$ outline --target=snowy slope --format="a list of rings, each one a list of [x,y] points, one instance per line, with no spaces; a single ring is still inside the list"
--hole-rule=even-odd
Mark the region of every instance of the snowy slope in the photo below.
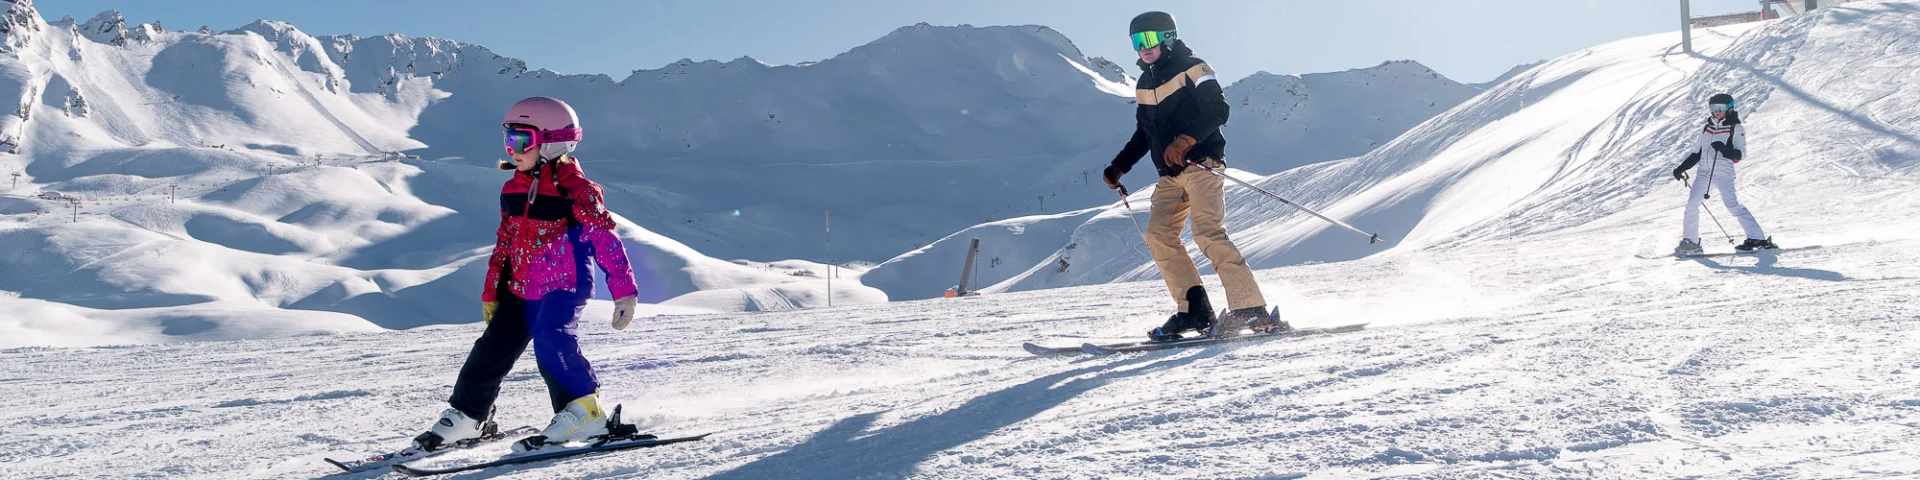
[[[1920,421],[1920,339],[1913,338],[1916,240],[1910,237],[1779,256],[1778,260],[1640,261],[1610,245],[1579,244],[1555,253],[1482,252],[1396,261],[1371,260],[1262,271],[1260,278],[1285,296],[1291,318],[1304,326],[1373,321],[1368,331],[1338,336],[1108,358],[1035,359],[1017,348],[1023,339],[1061,345],[1123,336],[1155,325],[1161,287],[1151,282],[780,313],[662,317],[617,333],[596,320],[583,327],[583,348],[598,366],[606,395],[653,432],[719,432],[703,444],[485,471],[498,478],[1294,478],[1303,473],[1328,478],[1905,478],[1920,474],[1910,425]],[[478,325],[368,334],[79,350],[19,349],[0,352],[0,374],[12,391],[0,420],[0,476],[316,477],[333,473],[321,457],[369,454],[404,443],[437,414]],[[544,423],[549,411],[533,360],[524,357],[505,385],[499,419],[513,425]],[[1689,284],[1703,297],[1777,290],[1766,303],[1673,296],[1672,290]],[[505,453],[503,445],[464,456],[471,460]]]
[[[1225,92],[1234,114],[1222,133],[1229,138],[1229,162],[1234,169],[1245,171],[1278,171],[1309,163],[1348,158],[1364,154],[1424,121],[1475,96],[1481,89],[1454,82],[1413,61],[1402,61],[1343,72],[1284,76],[1261,72],[1226,87]],[[928,246],[896,256],[868,274],[866,283],[882,289],[894,300],[933,298],[955,283],[971,238],[981,238],[984,257],[1001,261],[981,266],[983,285],[1015,277],[1040,277],[1048,280],[1019,288],[1048,288],[1157,275],[1132,223],[1125,221],[1123,205],[1114,203],[1105,206],[986,223],[954,233]],[[1139,191],[1131,199],[1144,219],[1153,180],[1150,167],[1127,178]],[[1111,195],[1097,183],[1073,185],[1083,191]],[[1349,258],[1345,256],[1315,257],[1309,254],[1307,260],[1328,261]],[[1064,246],[1086,244],[1089,248],[1081,252],[1067,251]],[[1100,272],[1096,278],[1084,279],[1079,272]],[[1047,235],[1025,235],[1028,230],[1053,232]],[[1069,261],[1067,271],[1058,269],[1062,257]],[[1045,224],[1034,228],[1025,226],[1035,220]],[[1089,167],[1097,177],[1100,162]],[[1087,225],[1075,234],[1076,224]]]
[[[1135,337],[1164,318],[1163,286],[1147,281],[790,312],[658,316],[616,333],[597,320],[583,324],[583,348],[598,367],[606,395],[652,432],[718,432],[701,444],[499,469],[475,475],[508,478],[1909,478],[1920,476],[1920,386],[1920,306],[1920,196],[1920,121],[1920,2],[1860,2],[1770,24],[1696,31],[1704,59],[1677,54],[1678,34],[1622,40],[1555,60],[1387,146],[1414,159],[1367,156],[1272,177],[1345,194],[1318,204],[1399,239],[1397,248],[1349,261],[1263,269],[1256,275],[1288,320],[1307,327],[1372,322],[1362,333],[1111,357],[1033,358],[1017,348],[1025,340],[1061,345]],[[285,339],[74,349],[32,347],[1,350],[0,476],[314,477],[331,473],[320,457],[371,453],[402,444],[437,413],[479,324]],[[1767,255],[1680,260],[1642,257],[1672,247],[1684,191],[1665,178],[1705,94],[1722,87],[1748,100],[1753,156],[1742,164],[1742,196],[1783,245],[1821,247]],[[506,382],[499,419],[512,425],[546,420],[544,388],[529,359]],[[1393,173],[1367,182],[1323,179],[1339,169]],[[1045,226],[1055,217],[1002,222],[997,229]],[[1385,184],[1426,193],[1382,200]],[[501,446],[465,455],[475,459],[504,453]],[[595,304],[586,318],[605,319],[607,305]],[[1281,218],[1275,230],[1308,228]]]
[[[1758,206],[1796,190],[1799,183],[1832,180],[1811,172],[1841,168],[1853,172],[1883,171],[1888,154],[1873,153],[1856,165],[1831,157],[1823,147],[1811,155],[1792,154],[1795,145],[1828,143],[1847,134],[1824,134],[1800,126],[1801,118],[1822,118],[1850,108],[1822,98],[1878,98],[1885,93],[1826,93],[1840,87],[1822,86],[1822,96],[1807,97],[1808,88],[1779,80],[1797,72],[1845,71],[1825,63],[1850,61],[1853,55],[1796,56],[1812,33],[1778,26],[1739,43],[1733,40],[1759,23],[1706,31],[1698,40],[1723,51],[1706,60],[1664,54],[1672,44],[1667,36],[1652,36],[1606,44],[1542,64],[1431,120],[1366,156],[1304,167],[1266,177],[1241,172],[1239,177],[1390,239],[1386,249],[1238,187],[1228,187],[1228,229],[1256,268],[1348,259],[1389,252],[1438,248],[1518,235],[1580,228],[1599,219],[1638,215],[1631,207],[1651,208],[1676,215],[1678,184],[1663,184],[1699,120],[1696,105],[1714,91],[1733,91],[1748,112],[1756,151],[1767,153],[1741,176],[1766,187],[1742,197]],[[1063,252],[1064,245],[1115,245],[1104,250],[1080,247],[1074,255],[1103,267],[1062,271],[1043,267],[1054,260],[1046,256],[1021,275],[986,277],[983,282],[1005,281],[994,289],[1019,290],[1157,278],[1157,272],[1135,246],[1088,239],[1132,229],[1125,217],[1093,217],[1067,242],[1034,242],[999,248]],[[1883,134],[1901,118],[1844,116],[1869,132]],[[1677,236],[1677,226],[1664,226],[1651,249]],[[899,299],[911,289],[873,284]],[[1149,191],[1135,193],[1134,204],[1144,206]],[[884,279],[888,264],[872,272]]]
[[[1483,83],[1469,84],[1474,87],[1483,90],[1489,90],[1497,87],[1509,80],[1519,76],[1536,67],[1546,63],[1546,60],[1536,62],[1517,66],[1495,78],[1487,82]]]

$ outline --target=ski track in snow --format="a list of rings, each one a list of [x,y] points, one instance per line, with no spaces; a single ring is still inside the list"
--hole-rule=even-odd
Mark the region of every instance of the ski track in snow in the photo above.
[[[1111,357],[1032,357],[1018,348],[1025,339],[1060,346],[1157,325],[1162,286],[1149,282],[818,310],[658,317],[621,332],[606,328],[604,304],[588,308],[582,340],[610,399],[626,404],[628,418],[659,434],[718,433],[697,444],[495,469],[459,478],[1120,478],[1147,477],[1286,478],[1305,472],[1341,477],[1825,478],[1920,475],[1912,450],[1920,422],[1920,364],[1911,294],[1920,284],[1910,273],[1916,240],[1707,261],[1642,260],[1599,246],[1529,254],[1496,269],[1485,252],[1422,255],[1261,271],[1267,290],[1290,289],[1284,315],[1301,326],[1373,322],[1368,331]],[[402,445],[442,408],[454,376],[479,325],[271,340],[76,349],[22,348],[0,352],[1,403],[0,476],[315,477],[332,474],[322,456],[356,456]],[[529,357],[504,383],[502,426],[543,423],[547,415],[542,383]],[[1476,272],[1473,286],[1494,301],[1449,308],[1461,314],[1417,321],[1419,311],[1463,300],[1422,294],[1444,280],[1414,273],[1429,268]],[[502,445],[423,462],[435,465],[502,454]],[[1379,314],[1352,315],[1355,304]]]

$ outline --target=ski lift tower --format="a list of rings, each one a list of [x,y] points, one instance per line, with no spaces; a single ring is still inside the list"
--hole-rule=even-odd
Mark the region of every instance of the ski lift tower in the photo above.
[[[965,296],[970,293],[969,288],[969,283],[972,279],[976,263],[976,259],[979,249],[979,238],[972,238],[970,244],[966,257],[960,281],[955,293],[959,296]]]
[[[1680,15],[1683,52],[1689,55],[1695,55],[1691,41],[1692,37],[1691,33],[1692,19],[1690,8],[1691,0],[1680,0]]]

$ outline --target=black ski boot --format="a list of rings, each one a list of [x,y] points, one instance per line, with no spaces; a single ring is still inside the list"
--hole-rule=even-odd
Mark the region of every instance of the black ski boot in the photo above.
[[[1238,336],[1242,329],[1250,330],[1255,334],[1264,334],[1284,332],[1291,330],[1290,326],[1278,318],[1277,309],[1269,311],[1265,306],[1237,309],[1230,311],[1223,315],[1214,329],[1210,332],[1213,336],[1224,337]]]
[[[1189,289],[1186,294],[1190,311],[1177,313],[1171,316],[1165,324],[1149,332],[1150,339],[1154,341],[1170,341],[1182,339],[1181,334],[1187,331],[1199,330],[1205,332],[1214,325],[1214,314],[1204,288],[1200,286],[1194,286]]]
[[[1759,250],[1763,250],[1778,249],[1779,247],[1772,242],[1770,236],[1766,239],[1754,239],[1750,238],[1740,245],[1736,246],[1735,249],[1743,252]]]
[[[1158,342],[1174,341],[1182,338],[1181,333],[1189,328],[1185,327],[1190,324],[1189,319],[1192,315],[1187,312],[1176,312],[1163,325],[1152,330],[1148,334],[1150,340]]]

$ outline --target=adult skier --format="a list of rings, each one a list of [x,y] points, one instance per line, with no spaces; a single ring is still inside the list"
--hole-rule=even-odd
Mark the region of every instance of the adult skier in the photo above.
[[[1748,209],[1739,203],[1735,188],[1735,166],[1743,160],[1746,149],[1746,133],[1735,107],[1735,100],[1730,94],[1720,93],[1711,96],[1708,102],[1710,116],[1696,137],[1691,153],[1673,172],[1673,176],[1680,181],[1688,181],[1687,170],[1692,169],[1704,159],[1709,163],[1699,166],[1695,173],[1699,180],[1691,183],[1691,191],[1683,216],[1683,237],[1675,251],[1675,255],[1690,255],[1703,253],[1699,237],[1699,213],[1703,200],[1710,198],[1709,185],[1719,191],[1723,204],[1745,231],[1746,241],[1734,248],[1740,251],[1748,251],[1778,248],[1763,231]]]
[[[568,104],[550,97],[531,97],[512,105],[503,122],[505,149],[513,161],[499,166],[515,172],[501,191],[501,220],[481,297],[486,330],[473,347],[458,376],[447,409],[431,428],[414,439],[416,446],[429,451],[498,432],[492,416],[501,383],[530,341],[555,414],[541,434],[521,440],[512,446],[517,452],[617,433],[630,436],[632,426],[619,424],[601,405],[597,380],[576,339],[576,323],[592,292],[593,280],[587,265],[590,259],[606,274],[609,289],[617,299],[611,325],[622,330],[631,322],[637,300],[637,289],[622,242],[611,233],[616,226],[602,202],[602,187],[586,178],[577,160],[570,155],[583,135],[575,112]]]
[[[1263,296],[1244,257],[1228,237],[1224,225],[1225,206],[1222,179],[1192,164],[1200,162],[1215,169],[1224,168],[1224,139],[1219,128],[1228,121],[1229,106],[1213,70],[1179,39],[1173,15],[1156,11],[1137,15],[1128,28],[1143,71],[1136,85],[1136,129],[1128,143],[1102,173],[1108,188],[1121,189],[1120,178],[1147,154],[1160,175],[1151,199],[1148,246],[1178,309],[1163,325],[1148,332],[1152,340],[1165,341],[1180,339],[1183,332],[1198,330],[1213,335],[1234,335],[1243,327],[1263,332],[1290,328],[1267,311]],[[1200,275],[1179,236],[1191,215],[1195,243],[1210,260],[1224,285],[1231,310],[1216,320]]]

